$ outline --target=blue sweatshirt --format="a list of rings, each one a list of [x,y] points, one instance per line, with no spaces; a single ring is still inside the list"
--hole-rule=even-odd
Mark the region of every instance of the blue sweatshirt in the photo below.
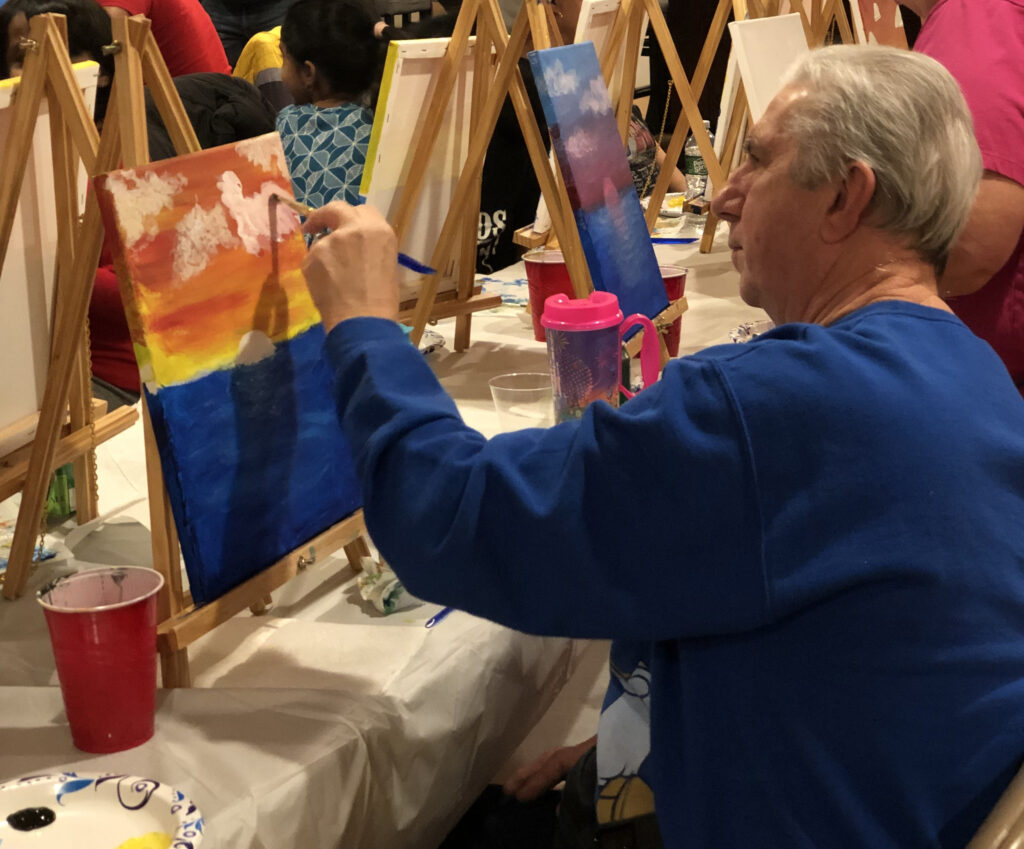
[[[342,322],[327,338],[342,426],[356,456],[369,533],[411,592],[532,633],[614,639],[613,657],[635,659],[649,678],[650,751],[638,770],[652,790],[666,847],[963,847],[1024,756],[1024,403],[995,353],[949,313],[902,302],[883,302],[856,311],[830,326],[786,324],[746,345],[716,347],[669,363],[660,381],[620,409],[593,404],[580,421],[486,438],[467,427],[419,354],[394,323],[369,318]]]

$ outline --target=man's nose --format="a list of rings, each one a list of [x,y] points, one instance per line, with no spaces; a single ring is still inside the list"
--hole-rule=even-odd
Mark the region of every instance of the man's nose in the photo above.
[[[734,177],[729,180],[724,188],[715,194],[711,206],[712,213],[722,220],[732,223],[738,221],[742,203],[742,195],[738,188],[736,179]]]

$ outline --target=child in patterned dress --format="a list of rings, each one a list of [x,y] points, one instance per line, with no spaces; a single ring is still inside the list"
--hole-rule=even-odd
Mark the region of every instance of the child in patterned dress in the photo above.
[[[373,35],[374,21],[362,5],[352,0],[298,0],[288,10],[281,29],[282,79],[291,93],[295,105],[284,107],[278,114],[276,124],[281,137],[296,200],[315,208],[338,199],[357,204],[373,118],[366,95],[374,80],[380,44]]]

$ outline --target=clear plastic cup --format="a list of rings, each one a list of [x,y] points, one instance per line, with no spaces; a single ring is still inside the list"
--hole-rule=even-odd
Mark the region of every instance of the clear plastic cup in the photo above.
[[[547,373],[530,373],[526,372],[500,375],[490,379],[489,384],[496,411],[503,431],[511,431],[534,427],[548,427],[554,424],[554,414],[551,376]]]
[[[74,745],[83,752],[107,753],[125,750],[143,743],[153,736],[156,680],[157,593],[163,585],[163,576],[154,569],[128,566],[88,569],[55,579],[36,594],[47,621],[60,684]]]

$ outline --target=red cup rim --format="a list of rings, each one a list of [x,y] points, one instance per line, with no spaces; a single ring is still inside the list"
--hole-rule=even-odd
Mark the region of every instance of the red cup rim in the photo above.
[[[99,569],[88,569],[80,570],[61,576],[49,582],[37,591],[36,596],[37,600],[42,607],[48,611],[56,613],[92,613],[112,610],[128,606],[146,600],[161,590],[164,584],[164,578],[162,574],[154,569],[148,567],[132,566],[118,566]],[[42,596],[54,589],[57,584],[73,580],[77,578],[94,575],[104,572],[124,571],[133,570],[143,571],[158,578],[156,585],[151,589],[143,594],[124,601],[104,605],[84,607],[67,607],[57,606],[43,600]]]
[[[542,248],[536,248],[526,252],[523,256],[523,261],[546,264],[564,263],[564,258],[562,250]]]

